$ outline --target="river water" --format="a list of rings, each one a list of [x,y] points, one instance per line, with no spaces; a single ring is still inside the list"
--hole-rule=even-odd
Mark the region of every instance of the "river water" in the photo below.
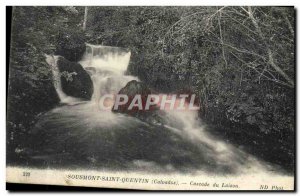
[[[273,167],[236,147],[214,136],[208,132],[195,111],[166,111],[164,117],[165,123],[161,124],[149,123],[128,115],[116,113],[99,108],[98,102],[102,95],[109,93],[116,93],[131,80],[138,80],[137,77],[125,75],[130,59],[130,52],[124,49],[114,47],[87,45],[87,51],[80,63],[89,73],[93,81],[94,91],[91,101],[82,101],[64,94],[61,87],[60,80],[57,80],[57,69],[54,69],[55,86],[62,103],[61,105],[42,115],[32,131],[34,142],[30,159],[33,165],[44,167],[89,168],[93,169],[126,170],[136,170],[156,172],[199,172],[215,174],[267,173],[273,172]],[[55,68],[58,57],[48,56],[46,61]]]

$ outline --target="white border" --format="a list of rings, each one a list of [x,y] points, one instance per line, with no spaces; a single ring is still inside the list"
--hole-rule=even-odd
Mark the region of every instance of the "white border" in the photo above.
[[[100,5],[125,5],[123,6],[130,5],[138,5],[140,6],[145,5],[149,6],[158,5],[183,6],[194,5],[208,6],[235,5],[258,5],[262,6],[279,5],[295,5],[296,0],[278,0],[266,1],[260,0],[262,1],[256,0],[229,0],[225,1],[215,0],[203,0],[199,1],[193,0],[171,0],[173,1],[167,0],[150,0],[152,1],[138,0],[103,0],[99,1],[93,0],[63,0],[65,1],[57,0],[46,1],[36,0],[9,0],[11,1],[6,0],[7,5],[39,5],[95,5],[93,6]]]
[[[1,117],[0,123],[1,131],[1,146],[0,150],[2,158],[0,163],[1,167],[1,193],[8,194],[5,190],[5,161],[6,153],[5,149],[6,143],[6,118],[5,120],[6,112],[6,100],[5,96],[6,88],[6,14],[6,10],[5,6],[10,5],[76,5],[99,5],[97,6],[106,5],[152,5],[186,5],[216,6],[225,5],[258,5],[262,6],[279,5],[286,6],[284,5],[294,6],[299,9],[300,0],[274,0],[270,1],[264,0],[229,0],[225,1],[209,0],[204,0],[198,1],[194,0],[153,0],[149,1],[131,0],[76,0],[53,0],[49,1],[35,0],[3,0],[0,2],[1,8],[0,12],[2,16],[0,20],[1,22],[1,49],[0,54],[2,62],[0,66],[0,72],[2,81],[0,85],[1,94],[0,99],[1,109],[0,113]],[[299,42],[299,33],[297,30],[297,47]],[[297,122],[300,122],[300,118],[297,114]],[[297,17],[297,27],[299,27],[299,20]],[[297,70],[298,77],[300,74],[299,67]],[[297,92],[299,91],[299,86],[297,81]],[[297,141],[299,141],[299,132],[297,135]],[[297,158],[299,155],[299,150],[297,149],[297,154]],[[256,193],[254,194],[261,195],[265,193]],[[297,52],[297,60],[299,56],[298,49]],[[297,93],[297,97],[299,102],[299,94]],[[299,15],[299,12],[296,14]],[[296,169],[299,171],[299,168]],[[297,176],[298,178],[298,171]]]

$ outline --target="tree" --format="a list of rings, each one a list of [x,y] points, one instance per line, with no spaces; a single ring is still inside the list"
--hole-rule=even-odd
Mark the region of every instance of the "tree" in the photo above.
[[[84,32],[86,30],[86,26],[88,13],[88,8],[89,7],[85,6],[84,15],[83,28]]]

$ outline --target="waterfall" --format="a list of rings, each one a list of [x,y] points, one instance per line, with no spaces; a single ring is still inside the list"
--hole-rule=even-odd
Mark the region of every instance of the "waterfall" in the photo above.
[[[138,79],[136,77],[124,75],[124,74],[127,69],[130,60],[131,52],[126,49],[117,47],[86,44],[86,51],[82,59],[79,63],[83,66],[84,69],[88,71],[91,76],[93,82],[94,88],[94,92],[92,98],[93,103],[98,103],[100,98],[105,94],[117,94],[121,88],[125,86],[129,81]]]
[[[94,90],[92,98],[92,102],[97,104],[102,95],[110,93],[111,94],[117,94],[120,89],[126,85],[128,81],[134,80],[138,80],[136,77],[123,75],[127,69],[130,60],[131,52],[127,49],[116,47],[97,45],[86,44],[86,51],[82,59],[79,63],[90,75],[93,82]],[[65,103],[71,105],[82,102],[79,98],[72,97],[67,95],[63,92],[61,81],[61,75],[58,69],[57,61],[60,56],[56,55],[46,55],[46,61],[52,68],[53,78],[53,82],[61,103]]]
[[[84,55],[82,60],[80,62],[84,68],[88,69],[92,67],[105,70],[109,70],[120,74],[124,74],[124,73],[127,69],[130,60],[131,52],[127,49],[124,48],[107,46],[99,45],[86,44],[86,51]]]
[[[73,104],[76,103],[80,102],[81,100],[77,98],[69,96],[64,93],[62,89],[61,79],[61,75],[58,69],[57,61],[60,56],[56,55],[45,55],[46,59],[46,61],[51,67],[53,76],[53,80],[54,86],[59,98],[61,103]]]
[[[57,62],[58,56],[47,56],[46,60],[52,67],[55,87],[61,102],[69,104],[57,107],[43,115],[39,120],[34,130],[42,141],[37,150],[43,153],[68,153],[70,161],[75,157],[81,160],[88,160],[83,165],[91,164],[96,167],[104,167],[139,168],[147,165],[147,170],[160,168],[164,171],[188,168],[203,172],[233,173],[242,171],[247,172],[251,170],[257,172],[269,170],[269,166],[261,162],[254,157],[230,144],[219,139],[210,134],[200,120],[197,111],[165,111],[163,117],[166,121],[162,124],[153,124],[128,115],[102,110],[98,107],[99,99],[106,94],[116,94],[131,80],[139,79],[125,74],[130,60],[130,51],[122,48],[87,44],[85,53],[80,63],[92,78],[94,89],[91,100],[74,105],[70,104],[80,101],[63,93]],[[46,130],[47,134],[43,134]]]

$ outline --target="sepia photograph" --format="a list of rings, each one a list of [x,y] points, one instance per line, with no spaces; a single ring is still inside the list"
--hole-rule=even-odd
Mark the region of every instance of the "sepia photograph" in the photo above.
[[[139,190],[260,191],[295,191],[296,101],[296,60],[295,55],[296,9],[292,6],[15,6],[6,8],[10,34],[6,35],[9,58],[7,62],[6,129],[6,183],[55,185]]]

